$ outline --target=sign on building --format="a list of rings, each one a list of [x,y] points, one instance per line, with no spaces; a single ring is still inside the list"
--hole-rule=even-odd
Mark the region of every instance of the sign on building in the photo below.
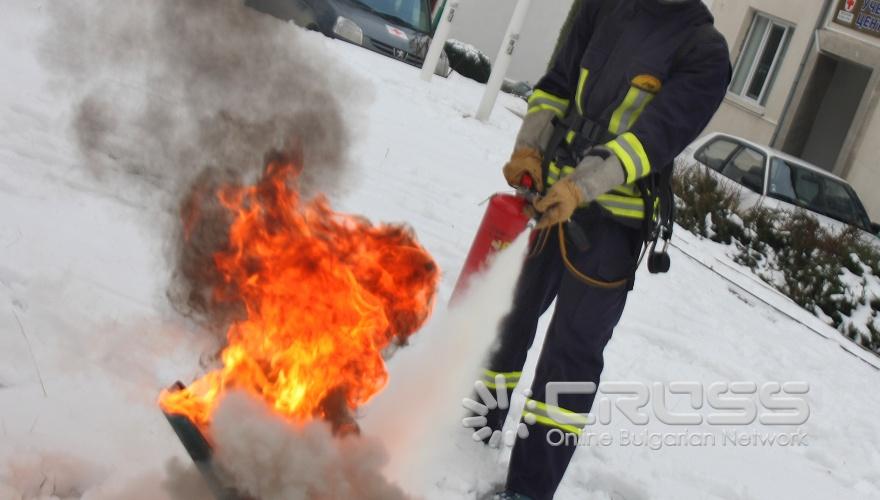
[[[834,22],[839,24],[873,36],[880,37],[880,0],[839,0],[837,10],[834,17]]]

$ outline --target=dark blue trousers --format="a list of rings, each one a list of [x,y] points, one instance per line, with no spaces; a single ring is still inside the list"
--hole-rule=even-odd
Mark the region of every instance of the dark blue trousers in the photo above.
[[[579,210],[574,219],[585,232],[587,247],[579,248],[566,236],[566,248],[570,262],[583,274],[604,281],[613,281],[630,278],[622,287],[607,289],[586,284],[566,268],[561,257],[558,229],[551,229],[549,234],[538,236],[533,244],[535,253],[527,258],[517,284],[512,311],[501,323],[498,346],[489,358],[488,369],[497,372],[515,372],[521,370],[535,335],[539,318],[556,298],[556,307],[546,335],[531,391],[531,400],[545,402],[545,387],[548,382],[593,382],[598,385],[603,366],[603,350],[622,315],[641,244],[641,232],[605,217],[595,205]],[[530,437],[516,440],[507,476],[507,489],[540,500],[551,500],[577,447],[573,445],[550,446],[546,435],[556,428],[539,422],[529,426]],[[558,406],[576,413],[587,413],[591,407],[594,396],[560,395]],[[500,428],[506,415],[497,409],[490,416],[490,424]]]

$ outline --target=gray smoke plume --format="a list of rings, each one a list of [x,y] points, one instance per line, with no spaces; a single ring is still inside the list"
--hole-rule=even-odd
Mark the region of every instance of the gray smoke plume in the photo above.
[[[142,190],[145,186],[157,189],[177,224],[171,229],[169,255],[174,273],[168,295],[177,310],[199,320],[219,333],[238,312],[234,304],[212,304],[211,293],[219,281],[211,256],[226,247],[229,214],[216,202],[217,186],[253,181],[264,164],[265,155],[279,153],[302,161],[299,187],[306,195],[318,191],[338,192],[347,162],[347,146],[352,140],[345,120],[352,116],[353,102],[362,89],[328,59],[320,36],[245,7],[243,0],[83,0],[47,2],[50,21],[41,52],[48,67],[56,72],[57,83],[77,96],[70,127],[85,163],[98,177],[110,177],[131,189]]]
[[[324,500],[345,499],[378,500],[407,500],[407,496],[400,488],[390,483],[383,477],[381,470],[388,458],[379,442],[355,435],[338,438],[333,437],[330,424],[316,420],[300,427],[285,421],[269,411],[264,404],[243,393],[230,393],[225,397],[214,416],[212,431],[216,448],[216,461],[233,479],[239,490],[261,500]]]
[[[260,167],[265,152],[301,146],[308,169],[302,182],[311,189],[317,181],[324,190],[341,177],[339,170],[346,162],[346,145],[350,140],[342,108],[357,86],[321,54],[315,35],[245,7],[242,0],[88,0],[47,2],[51,21],[42,52],[51,67],[60,71],[65,86],[81,93],[72,121],[75,138],[90,167],[98,171],[123,169],[161,186],[178,187],[182,181],[190,181],[206,166],[242,171]]]

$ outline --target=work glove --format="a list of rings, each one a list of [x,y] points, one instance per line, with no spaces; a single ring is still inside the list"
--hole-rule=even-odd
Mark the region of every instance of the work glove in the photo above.
[[[509,185],[513,187],[521,187],[523,183],[523,178],[526,174],[531,177],[533,181],[533,186],[539,193],[543,188],[542,169],[541,164],[542,162],[540,153],[536,150],[531,148],[516,149],[510,159],[503,169],[503,173]]]
[[[586,157],[581,161],[573,172],[554,184],[545,196],[534,202],[533,207],[542,215],[536,227],[542,229],[567,221],[579,206],[587,204],[616,187],[623,185],[626,180],[625,170],[618,157],[606,148],[602,147],[597,147],[590,150]]]
[[[552,122],[556,115],[553,110],[541,109],[534,109],[527,113],[524,118],[516,139],[515,146],[515,150],[529,148],[544,153],[552,136],[554,127]]]
[[[567,221],[581,203],[585,202],[584,195],[576,184],[571,180],[570,175],[565,178],[555,183],[545,195],[533,203],[533,206],[536,211],[542,214],[536,226],[537,229],[543,229]]]
[[[539,109],[528,112],[524,118],[516,139],[514,151],[509,162],[504,166],[504,175],[509,185],[513,187],[521,187],[523,175],[527,174],[532,178],[535,189],[540,193],[543,189],[543,179],[541,165],[543,154],[547,147],[553,132],[553,126],[552,122],[555,115],[554,110]]]

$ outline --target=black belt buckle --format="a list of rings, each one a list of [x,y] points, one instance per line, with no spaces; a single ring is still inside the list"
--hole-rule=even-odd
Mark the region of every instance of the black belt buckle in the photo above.
[[[582,127],[580,135],[592,146],[598,144],[604,136],[605,133],[603,127],[598,122],[588,119],[586,119]]]
[[[579,252],[586,252],[590,247],[589,241],[583,228],[580,223],[572,219],[566,223],[566,227],[569,238]]]

